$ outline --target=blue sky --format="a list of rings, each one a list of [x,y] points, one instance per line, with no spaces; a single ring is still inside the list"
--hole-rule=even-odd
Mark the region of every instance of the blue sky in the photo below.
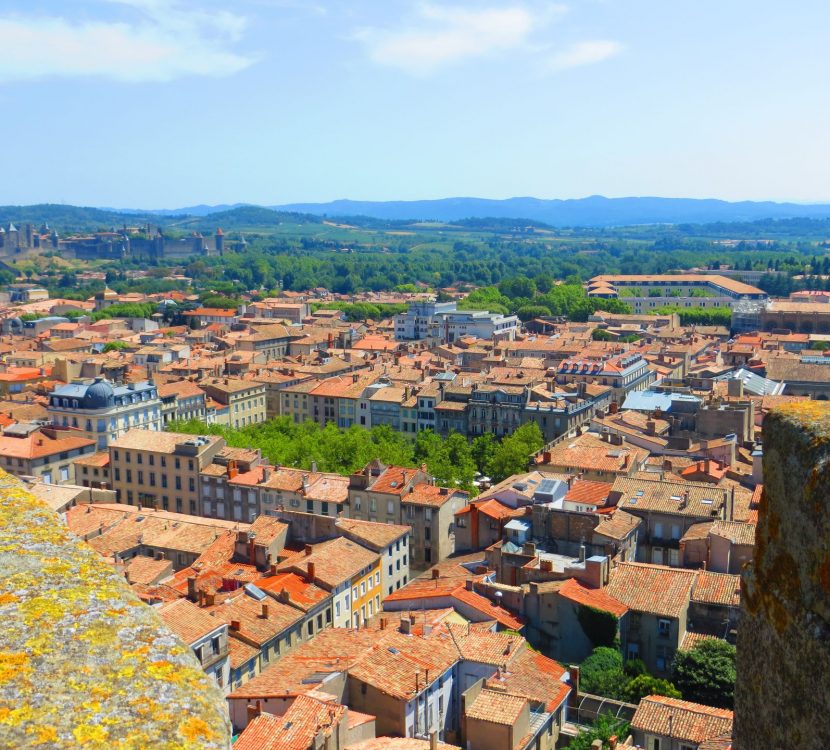
[[[762,0],[490,0],[486,2],[423,0],[180,0],[4,0],[0,5],[0,132],[4,164],[0,203],[62,202],[89,205],[154,208],[234,202],[277,203],[337,199],[419,199],[462,195],[499,198],[526,194],[546,198],[643,195],[808,201],[830,200],[830,99],[828,95],[830,4],[814,0],[785,3]]]

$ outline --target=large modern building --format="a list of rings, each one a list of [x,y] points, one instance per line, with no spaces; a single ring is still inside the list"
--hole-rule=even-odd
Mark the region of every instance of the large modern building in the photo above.
[[[500,340],[513,340],[520,326],[519,320],[516,316],[482,311],[458,311],[456,302],[419,302],[411,303],[407,312],[395,317],[395,335],[397,340],[437,339],[450,343],[464,336],[472,336],[476,338]]]
[[[765,291],[726,276],[702,274],[658,274],[654,275],[599,275],[589,281],[587,291],[589,297],[621,299],[633,308],[634,313],[639,314],[669,306],[684,308],[722,308],[733,309],[740,303],[755,302],[762,303],[769,298]]]
[[[50,394],[47,408],[48,416],[54,425],[75,428],[78,435],[95,441],[98,449],[105,449],[112,442],[133,428],[156,431],[162,430],[161,402],[155,385],[150,381],[120,385],[114,385],[101,376],[91,381],[72,383],[58,387]]]

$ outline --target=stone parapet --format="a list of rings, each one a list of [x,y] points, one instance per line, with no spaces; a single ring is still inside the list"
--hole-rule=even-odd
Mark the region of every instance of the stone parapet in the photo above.
[[[0,470],[0,704],[0,748],[22,748],[110,750],[181,749],[229,749],[232,737],[225,700],[220,690],[202,670],[192,651],[169,631],[153,609],[140,601],[112,567],[67,529],[58,515],[26,491],[16,479]]]
[[[743,599],[745,610],[738,636],[738,680],[736,690],[734,750],[756,750],[760,748],[830,748],[830,405],[811,401],[795,403],[771,412],[765,419],[763,430],[764,490],[759,512],[754,560],[743,573]]]

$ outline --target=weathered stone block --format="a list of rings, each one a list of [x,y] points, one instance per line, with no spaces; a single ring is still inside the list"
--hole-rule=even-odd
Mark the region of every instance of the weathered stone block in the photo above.
[[[84,748],[88,750],[205,749],[230,748],[230,727],[225,700],[216,685],[204,674],[191,650],[172,635],[152,608],[139,601],[116,571],[89,547],[72,535],[54,512],[23,489],[17,480],[0,470],[0,704],[0,748]]]
[[[745,610],[738,638],[738,682],[736,690],[735,750],[763,748],[830,748],[830,406],[814,401],[790,405],[770,413],[764,421],[764,491],[761,503],[754,558],[743,574],[743,599]]]

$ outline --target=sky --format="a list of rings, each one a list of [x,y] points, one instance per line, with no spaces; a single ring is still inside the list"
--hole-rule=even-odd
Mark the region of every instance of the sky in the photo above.
[[[823,0],[487,0],[483,2],[421,0],[16,0],[0,1],[0,145],[3,163],[0,205],[50,202],[128,208],[174,208],[191,205],[248,202],[266,205],[338,199],[403,200],[456,196],[570,198],[599,194],[609,196],[715,197],[730,200],[830,201],[830,45],[830,4]]]

